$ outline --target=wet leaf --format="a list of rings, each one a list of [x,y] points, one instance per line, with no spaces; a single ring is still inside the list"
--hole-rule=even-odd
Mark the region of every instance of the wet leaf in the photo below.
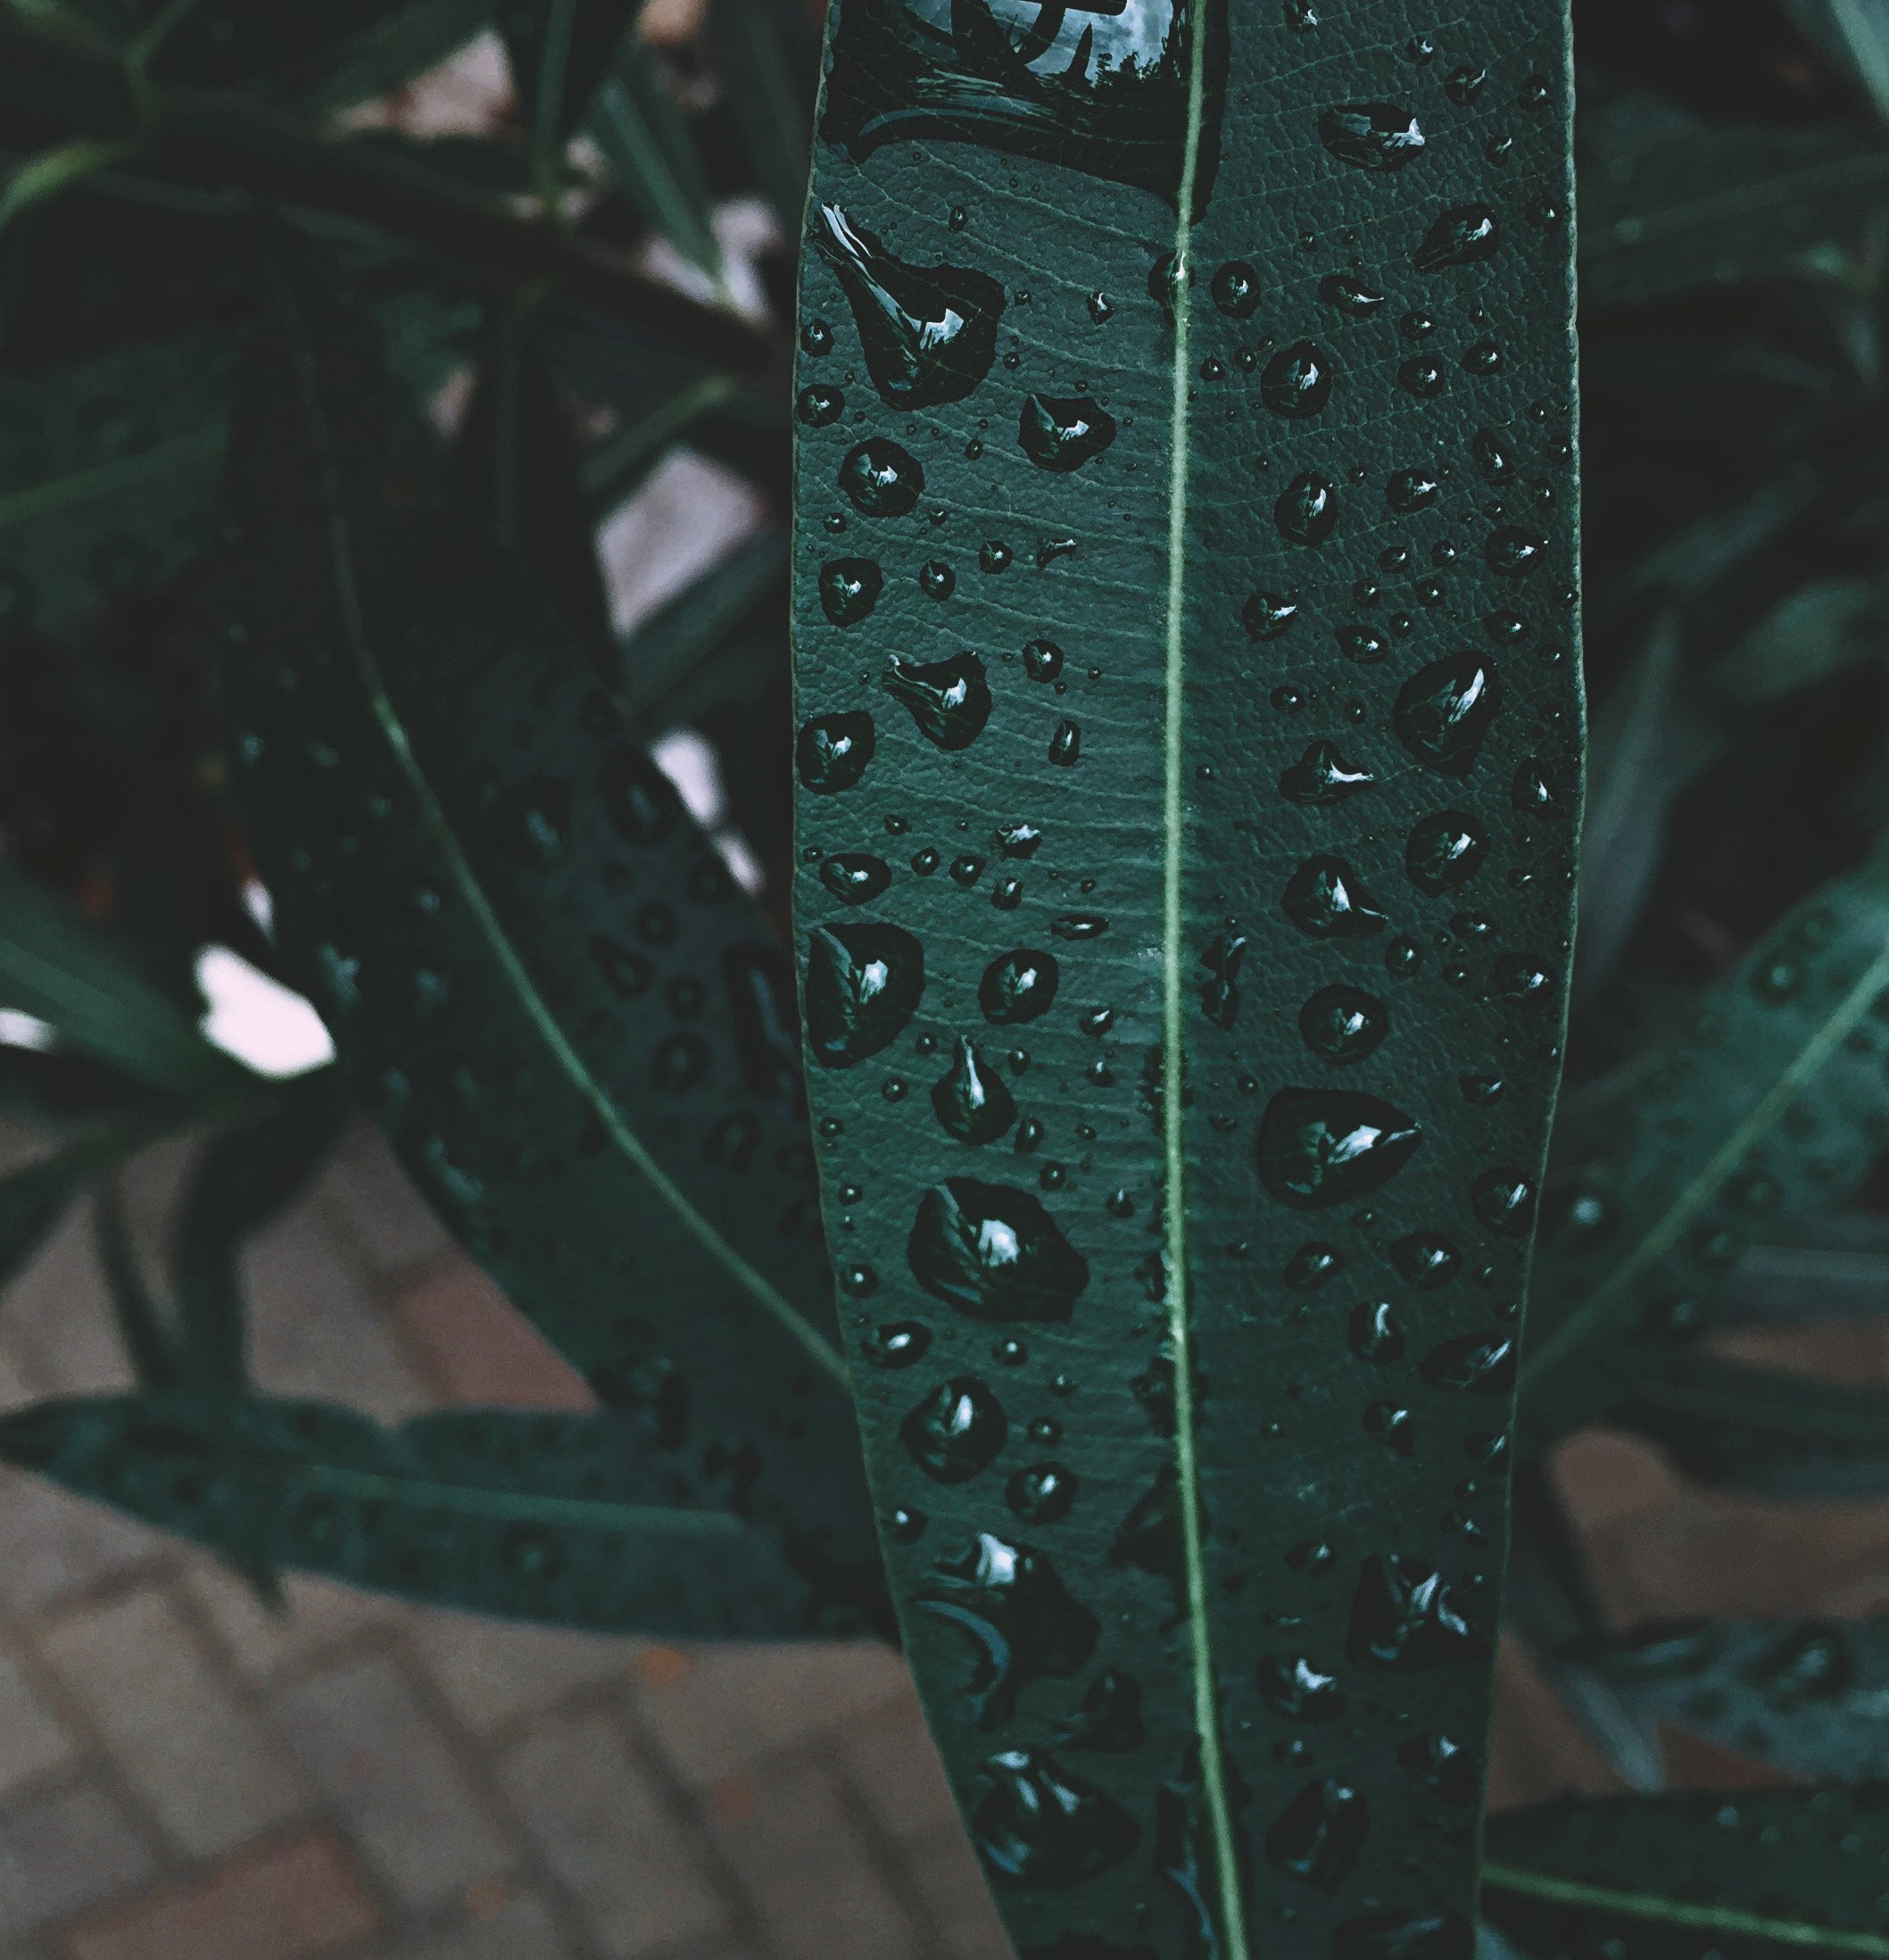
[[[614,1408],[635,1414],[657,1439],[678,1501],[737,1508],[787,1557],[839,1627],[870,1607],[876,1571],[842,1383],[801,1105],[791,977],[783,953],[512,560],[448,513],[402,504],[411,488],[385,473],[376,357],[364,323],[286,288],[245,372],[235,428],[231,500],[244,526],[238,620],[224,670],[258,860],[276,901],[279,944],[327,1017],[361,1092],[460,1238]]]
[[[1474,1803],[1504,1522],[1499,1462],[1520,1287],[1563,1009],[1580,763],[1572,585],[1565,53],[1559,7],[1480,5],[1420,50],[1404,9],[1264,4],[1211,17],[1170,8],[1040,14],[844,0],[832,29],[797,321],[797,909],[819,1157],[842,1275],[868,1269],[876,1289],[844,1325],[906,1643],[962,1806],[1020,1953],[1032,1956],[1459,1954],[1468,1944]],[[1085,1710],[1106,1676],[1138,1690],[1135,1739],[1105,1746]]]

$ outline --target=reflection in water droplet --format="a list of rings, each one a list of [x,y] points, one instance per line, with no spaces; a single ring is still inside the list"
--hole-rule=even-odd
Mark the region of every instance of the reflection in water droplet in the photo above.
[[[1414,356],[1398,369],[1398,380],[1407,392],[1422,399],[1433,399],[1441,394],[1446,385],[1446,376],[1441,365],[1426,356]]]
[[[1330,537],[1337,524],[1338,513],[1337,490],[1330,479],[1313,471],[1304,472],[1294,478],[1274,506],[1275,527],[1288,542],[1309,547],[1320,546]]]
[[[989,1069],[968,1038],[957,1038],[954,1065],[932,1087],[930,1100],[940,1123],[948,1133],[970,1145],[982,1146],[1004,1134],[1015,1120],[1017,1110],[1014,1098],[1001,1079]]]
[[[1486,480],[1492,485],[1500,485],[1512,480],[1515,474],[1514,463],[1496,436],[1487,428],[1479,428],[1471,439],[1471,453],[1479,469]]]
[[[1413,257],[1417,270],[1427,273],[1486,261],[1495,253],[1499,243],[1499,227],[1494,212],[1487,205],[1477,203],[1456,207],[1446,212],[1434,222]]]
[[[1247,945],[1244,935],[1222,933],[1210,946],[1202,959],[1211,977],[1201,990],[1202,1007],[1210,1020],[1224,1030],[1230,1030],[1237,1018],[1241,1001],[1237,980]]]
[[[1222,265],[1214,275],[1210,290],[1216,307],[1228,317],[1239,320],[1247,319],[1257,310],[1261,297],[1259,277],[1254,266],[1241,261],[1230,261]]]
[[[1512,1341],[1471,1333],[1437,1345],[1425,1356],[1420,1370],[1425,1381],[1434,1387],[1453,1391],[1507,1394],[1514,1388],[1515,1357]]]
[[[1301,1657],[1286,1662],[1270,1657],[1261,1661],[1258,1667],[1258,1690],[1267,1704],[1278,1713],[1294,1720],[1316,1723],[1335,1719],[1346,1707],[1346,1697],[1334,1676]]]
[[[1304,932],[1317,937],[1352,937],[1379,932],[1388,921],[1346,860],[1331,856],[1319,856],[1308,860],[1293,873],[1282,895],[1281,905],[1288,918]]]
[[[1246,602],[1241,614],[1242,624],[1250,637],[1256,642],[1274,639],[1281,635],[1290,627],[1299,610],[1297,601],[1275,593],[1262,591],[1253,594]]]
[[[796,416],[804,426],[816,428],[829,426],[839,419],[845,409],[845,397],[841,390],[827,386],[814,385],[802,389],[796,399]]]
[[[956,1176],[928,1189],[921,1200],[906,1251],[911,1272],[926,1291],[980,1320],[1067,1321],[1089,1279],[1088,1263],[1070,1244],[1038,1199],[1017,1188]]]
[[[966,650],[933,663],[909,662],[894,653],[882,681],[887,692],[908,709],[921,732],[938,747],[949,752],[967,748],[983,730],[991,712],[992,699],[982,659]]]
[[[816,927],[809,934],[805,992],[808,1042],[816,1060],[827,1067],[849,1067],[886,1048],[908,1024],[924,991],[924,950],[918,939],[901,928],[885,924],[858,922]]]
[[[1308,1049],[1326,1060],[1342,1066],[1363,1060],[1377,1050],[1390,1031],[1390,1015],[1382,1001],[1354,986],[1332,985],[1313,993],[1300,1012],[1298,1026]]]
[[[873,758],[876,737],[871,716],[863,710],[848,710],[815,717],[803,725],[797,738],[796,757],[800,782],[812,794],[833,794],[856,785]]]
[[[882,594],[883,582],[881,568],[871,559],[856,557],[831,561],[822,567],[818,578],[818,592],[823,610],[833,625],[845,627],[858,623],[872,613]]]
[[[1427,1290],[1440,1285],[1452,1277],[1460,1267],[1461,1257],[1454,1245],[1441,1234],[1421,1231],[1398,1239],[1389,1249],[1391,1259],[1399,1275],[1409,1283]]]
[[[1364,1301],[1355,1306],[1347,1323],[1347,1341],[1353,1353],[1363,1360],[1382,1366],[1398,1358],[1404,1352],[1405,1340],[1390,1303]]]
[[[1479,1765],[1475,1754],[1443,1734],[1427,1734],[1412,1737],[1397,1749],[1397,1764],[1407,1773],[1437,1792],[1446,1801],[1464,1808],[1476,1803],[1480,1779]]]
[[[1298,761],[1287,768],[1280,777],[1280,792],[1292,801],[1311,805],[1331,805],[1373,786],[1377,778],[1367,770],[1355,769],[1345,763],[1336,743],[1322,740],[1310,744]]]
[[[1014,1474],[1007,1485],[1006,1499],[1010,1508],[1028,1524],[1041,1524],[1057,1522],[1067,1515],[1074,1500],[1077,1482],[1072,1472],[1060,1464],[1047,1463],[1029,1466]]]
[[[940,1384],[908,1412],[899,1432],[907,1451],[927,1475],[946,1486],[965,1482],[982,1472],[1001,1450],[1007,1434],[1007,1423],[1002,1408],[985,1384],[974,1378],[960,1376]]]
[[[1388,303],[1387,295],[1347,274],[1333,273],[1323,278],[1319,289],[1320,297],[1327,303],[1355,317],[1367,317],[1381,310]]]
[[[1343,1258],[1336,1248],[1320,1242],[1310,1242],[1297,1249],[1284,1267],[1283,1277],[1286,1284],[1296,1291],[1307,1291],[1317,1290],[1344,1267]]]
[[[1307,1782],[1271,1826],[1265,1840],[1267,1858],[1276,1867],[1329,1893],[1335,1893],[1355,1866],[1369,1830],[1368,1806],[1363,1793],[1339,1781],[1329,1780]]]
[[[1329,153],[1346,162],[1373,172],[1399,171],[1424,150],[1425,138],[1413,112],[1380,103],[1339,105],[1324,112],[1318,121],[1321,139]]]
[[[1405,848],[1405,867],[1410,878],[1421,890],[1433,896],[1467,882],[1478,871],[1487,854],[1487,838],[1473,820],[1460,811],[1442,811],[1421,820],[1411,831]]]
[[[1502,696],[1493,669],[1479,653],[1462,651],[1432,662],[1413,675],[1398,693],[1392,723],[1399,740],[1416,760],[1447,776],[1465,777],[1472,767]]]
[[[1080,727],[1072,720],[1065,718],[1058,722],[1048,746],[1047,759],[1053,766],[1073,768],[1080,760],[1081,735]]]
[[[1486,1643],[1470,1624],[1440,1573],[1405,1558],[1376,1557],[1366,1561],[1352,1604],[1346,1649],[1355,1663],[1411,1672],[1479,1658],[1486,1651]]]
[[[1475,1181],[1471,1190],[1472,1208],[1479,1220],[1488,1228],[1507,1236],[1520,1236],[1528,1231],[1534,1217],[1535,1188],[1520,1172],[1506,1167],[1485,1173]]]
[[[981,1728],[995,1728],[1010,1718],[1019,1690],[1035,1679],[1069,1677],[1088,1663],[1100,1631],[1096,1617],[1068,1593],[1045,1555],[983,1532],[965,1555],[936,1565],[914,1597],[920,1610],[957,1627],[974,1643],[972,1717]]]
[[[1257,1142],[1261,1182],[1276,1200],[1300,1208],[1321,1208],[1351,1201],[1382,1184],[1408,1161],[1421,1143],[1421,1133],[1409,1117],[1383,1100],[1355,1091],[1288,1089],[1275,1093],[1262,1117]]]
[[[1440,485],[1428,469],[1413,468],[1397,471],[1387,482],[1387,500],[1393,511],[1407,515],[1434,506],[1440,494]]]
[[[599,790],[613,827],[626,842],[640,847],[663,843],[672,835],[682,818],[682,804],[673,785],[644,751],[630,743],[618,743],[607,753],[599,769]]]
[[[931,1332],[923,1325],[910,1320],[883,1325],[869,1333],[861,1342],[861,1350],[868,1364],[880,1370],[897,1370],[911,1366],[922,1359],[932,1343]]]
[[[868,372],[882,398],[898,407],[920,408],[958,400],[969,394],[990,370],[1006,299],[1000,284],[984,273],[945,264],[920,268],[896,259],[872,233],[854,225],[836,205],[822,204],[816,210],[813,228],[814,240],[839,276],[861,339]]]
[[[842,461],[838,477],[839,486],[858,511],[868,516],[900,518],[914,510],[924,489],[924,471],[916,458],[897,443],[883,437],[869,437],[855,446]]]
[[[833,896],[851,906],[868,902],[881,895],[891,884],[891,869],[884,860],[866,852],[834,853],[824,860],[820,867],[820,881]]]
[[[1032,949],[1018,949],[990,963],[981,979],[977,997],[985,1019],[1002,1026],[1031,1022],[1048,1011],[1054,1002],[1059,978],[1059,964],[1052,954]]]
[[[973,1841],[986,1863],[999,1878],[1028,1885],[1065,1887],[1095,1876],[1128,1858],[1140,1838],[1139,1826],[1114,1798],[1065,1772],[1047,1750],[1012,1750],[988,1759],[982,1769],[988,1787],[971,1815]]]
[[[1020,416],[1019,442],[1026,455],[1040,469],[1057,473],[1071,473],[1103,453],[1114,438],[1116,425],[1113,418],[1089,396],[1053,397],[1032,394],[1025,399]]]
[[[1493,532],[1486,543],[1485,555],[1491,570],[1503,577],[1520,577],[1528,575],[1542,562],[1547,548],[1545,539],[1517,527],[1506,527]]]
[[[1333,383],[1330,357],[1312,343],[1302,340],[1279,351],[1268,361],[1261,379],[1261,399],[1272,412],[1288,419],[1305,419],[1319,412],[1330,399]]]

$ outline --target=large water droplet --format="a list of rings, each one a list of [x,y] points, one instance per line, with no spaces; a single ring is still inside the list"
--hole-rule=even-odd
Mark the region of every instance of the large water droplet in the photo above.
[[[1354,768],[1345,762],[1336,743],[1327,740],[1312,743],[1298,761],[1283,771],[1280,778],[1280,793],[1295,802],[1313,805],[1332,805],[1375,785],[1376,777],[1367,770]]]
[[[1331,856],[1317,856],[1302,863],[1288,880],[1280,903],[1288,918],[1304,932],[1318,937],[1352,937],[1379,932],[1388,921],[1346,860]]]
[[[818,592],[823,610],[833,624],[844,627],[861,622],[872,613],[883,589],[882,569],[871,558],[853,557],[832,561],[823,565],[818,577]]]
[[[1383,1183],[1408,1161],[1421,1143],[1421,1132],[1408,1117],[1386,1101],[1363,1092],[1321,1089],[1286,1089],[1274,1095],[1263,1116],[1258,1134],[1258,1160],[1261,1181],[1275,1199],[1298,1208],[1321,1208],[1352,1201]]]
[[[846,852],[831,854],[821,864],[819,876],[825,889],[842,902],[853,906],[868,902],[882,894],[891,884],[891,869],[884,860],[868,853]]]
[[[899,1432],[906,1449],[926,1474],[947,1486],[965,1482],[982,1472],[1001,1450],[1007,1435],[1007,1421],[998,1402],[985,1384],[973,1377],[960,1376],[941,1383],[907,1413]]]
[[[928,1293],[981,1320],[1066,1321],[1089,1279],[1089,1267],[1036,1197],[1017,1188],[954,1177],[927,1190],[921,1200],[906,1250],[911,1272]]]
[[[1312,343],[1301,340],[1279,351],[1268,361],[1261,379],[1261,398],[1270,411],[1288,419],[1303,419],[1316,414],[1324,407],[1331,393],[1333,378],[1330,356]]]
[[[1405,849],[1405,870],[1421,891],[1434,896],[1466,882],[1478,871],[1487,854],[1487,838],[1474,820],[1460,811],[1440,811],[1421,820],[1410,832]]]
[[[1023,403],[1019,423],[1019,442],[1027,456],[1040,468],[1056,473],[1071,473],[1104,452],[1114,440],[1116,425],[1113,418],[1089,396],[1051,397],[1031,394]]]
[[[1132,1852],[1141,1835],[1135,1820],[1114,1798],[1064,1771],[1047,1750],[1014,1750],[990,1758],[982,1767],[987,1787],[971,1815],[972,1840],[985,1861],[1000,1878],[1028,1885],[1065,1888],[1123,1863]]]
[[[900,927],[881,923],[855,922],[816,927],[809,933],[805,991],[808,1040],[816,1059],[827,1067],[848,1067],[883,1050],[899,1034],[916,1011],[925,988],[922,943]]]
[[[1300,1012],[1298,1027],[1308,1048],[1324,1059],[1340,1066],[1363,1060],[1379,1047],[1391,1029],[1388,1009],[1382,1001],[1354,986],[1334,984],[1312,995]]]
[[[1427,273],[1488,260],[1499,244],[1499,227],[1494,212],[1487,205],[1477,203],[1456,207],[1446,212],[1434,222],[1413,257],[1418,270]]]
[[[1320,117],[1319,130],[1323,145],[1334,156],[1358,168],[1376,172],[1397,172],[1422,152],[1426,141],[1415,115],[1407,110],[1379,103],[1341,105],[1328,110]]]
[[[1459,652],[1432,662],[1415,673],[1398,693],[1392,723],[1399,740],[1416,760],[1445,775],[1461,777],[1470,773],[1500,702],[1501,692],[1492,667],[1476,652]]]
[[[1368,1806],[1361,1791],[1334,1780],[1308,1781],[1270,1827],[1265,1842],[1267,1858],[1274,1866],[1329,1893],[1335,1893],[1355,1868],[1369,1831]]]
[[[1059,964],[1053,955],[1036,949],[1019,949],[996,959],[987,967],[979,983],[978,1000],[986,1020],[999,1025],[1015,1025],[1033,1021],[1048,1011],[1054,1003],[1059,979]]]
[[[933,663],[919,664],[893,654],[883,677],[884,688],[908,709],[922,733],[939,748],[954,752],[969,746],[983,730],[991,711],[992,699],[981,658],[966,650]]]
[[[1286,541],[1312,548],[1322,544],[1336,527],[1338,512],[1337,488],[1329,478],[1308,470],[1295,477],[1277,502],[1274,511],[1276,527]]]
[[[864,710],[846,710],[813,717],[800,730],[795,752],[800,785],[814,794],[833,794],[852,787],[859,781],[874,753],[875,733],[871,715]]]
[[[836,205],[822,204],[816,210],[812,236],[840,278],[859,333],[868,371],[882,397],[897,406],[915,409],[955,401],[968,395],[990,370],[1006,297],[999,282],[982,272],[945,264],[919,268],[895,258],[874,234],[852,223]]]
[[[1258,1687],[1263,1698],[1278,1713],[1294,1720],[1314,1723],[1334,1720],[1345,1709],[1346,1698],[1336,1678],[1303,1657],[1285,1661],[1268,1657],[1258,1664]]]
[[[1109,1554],[1114,1563],[1128,1565],[1167,1582],[1173,1596],[1177,1618],[1186,1611],[1186,1554],[1178,1480],[1172,1464],[1163,1466],[1152,1485],[1137,1499],[1117,1530]]]
[[[930,1100],[940,1123],[948,1133],[970,1145],[982,1146],[1003,1135],[1016,1119],[1017,1105],[1003,1080],[986,1066],[971,1040],[958,1037],[953,1066],[932,1087]]]
[[[1099,1633],[1098,1622],[1065,1588],[1045,1556],[1029,1548],[1013,1545],[989,1532],[982,1532],[963,1557],[937,1565],[915,1596],[919,1609],[960,1628],[974,1644],[975,1657],[971,1689],[973,1720],[985,1729],[996,1727],[1012,1715],[1018,1690],[1034,1679],[1073,1676],[1089,1661]]]
[[[1439,1572],[1405,1558],[1377,1557],[1366,1561],[1352,1605],[1346,1649],[1354,1662],[1412,1672],[1479,1658],[1486,1650],[1486,1643],[1468,1621]]]
[[[872,517],[901,517],[914,510],[924,488],[924,471],[916,458],[897,443],[884,437],[870,437],[858,444],[842,461],[838,476],[839,486],[859,512]]]
[[[922,1324],[910,1320],[886,1324],[873,1330],[861,1341],[861,1350],[869,1364],[879,1370],[899,1370],[921,1361],[932,1344],[931,1331]]]

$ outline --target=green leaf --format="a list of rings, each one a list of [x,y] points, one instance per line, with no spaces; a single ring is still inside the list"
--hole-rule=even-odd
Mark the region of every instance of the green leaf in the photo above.
[[[1715,1318],[1779,1321],[1866,1318],[1889,1311],[1889,1250],[1840,1246],[1772,1244],[1754,1243],[1732,1270],[1723,1300],[1715,1304]]]
[[[178,1216],[171,1254],[182,1362],[197,1385],[236,1388],[245,1379],[240,1258],[244,1243],[295,1198],[319,1167],[350,1108],[342,1071],[329,1067],[299,1078],[282,1090],[273,1105],[220,1133],[204,1155]]]
[[[1731,1749],[1811,1779],[1854,1781],[1882,1775],[1889,1762],[1889,1622],[1847,1623],[1717,1620],[1657,1625],[1570,1650],[1566,1662],[1603,1682],[1648,1727],[1660,1721]]]
[[[403,5],[367,26],[346,45],[331,54],[325,72],[299,96],[302,106],[311,115],[330,114],[377,96],[435,67],[476,37],[494,12],[495,0],[418,0],[418,4]]]
[[[1879,1903],[1883,1857],[1889,1849],[1889,1784],[1868,1783],[1848,1790],[1694,1792],[1559,1801],[1488,1820],[1484,1853],[1482,1904],[1488,1918],[1527,1953],[1611,1955],[1618,1960],[1700,1960],[1714,1950],[1729,1960],[1769,1960],[1786,1955],[1889,1956]]]
[[[1608,1412],[1611,1424],[1645,1434],[1692,1477],[1711,1484],[1732,1484],[1758,1494],[1783,1498],[1866,1499],[1889,1494],[1889,1397],[1879,1391],[1852,1388],[1700,1357],[1688,1358],[1662,1377],[1643,1382]]]
[[[1745,635],[1713,668],[1710,684],[1721,697],[1739,707],[1762,704],[1816,682],[1881,648],[1881,623],[1877,594],[1872,583],[1858,579],[1825,579],[1805,586],[1785,600]]]
[[[95,1238],[120,1335],[141,1386],[149,1390],[175,1388],[179,1373],[172,1333],[151,1289],[124,1208],[119,1180],[109,1177],[101,1183],[95,1198]]]
[[[228,355],[213,340],[195,337],[131,348],[97,362],[25,379],[0,377],[0,626],[54,627],[105,598],[163,584],[215,540],[217,465],[223,448]]]
[[[585,130],[601,150],[617,188],[694,266],[718,283],[723,274],[721,250],[713,234],[711,201],[692,137],[672,96],[658,57],[633,35],[621,42],[610,73],[598,90],[585,120]]]
[[[0,1286],[9,1282],[28,1264],[72,1203],[90,1183],[131,1153],[147,1133],[135,1125],[103,1125],[81,1135],[57,1150],[0,1177]]]
[[[746,1638],[800,1635],[823,1629],[820,1596],[768,1541],[729,1508],[703,1507],[681,1496],[663,1442],[648,1416],[619,1411],[588,1417],[487,1408],[427,1416],[388,1430],[352,1411],[319,1403],[151,1393],[138,1396],[47,1402],[0,1419],[0,1458],[209,1548],[241,1568],[294,1567],[323,1573],[369,1589],[485,1614],[619,1632]]]
[[[906,1647],[967,1823],[1024,1955],[1456,1956],[1467,1943],[1472,1819],[1504,1528],[1498,1441],[1564,1001],[1579,770],[1573,578],[1565,20],[1560,4],[1473,0],[1429,67],[1405,60],[1406,9],[1260,4],[1217,13],[1042,12],[1032,39],[973,4],[944,32],[917,9],[843,0],[831,34],[800,294],[795,611],[800,928],[810,1088],[828,1206],[877,1289],[844,1326]],[[1491,486],[1541,478],[1552,505]],[[1484,157],[1498,130],[1516,149],[1499,174]]]
[[[122,945],[66,902],[15,871],[0,865],[0,1006],[35,1016],[51,1026],[63,1042],[110,1064],[137,1082],[187,1100],[228,1097],[253,1078],[207,1040],[174,999],[147,978]]]
[[[1820,249],[1855,242],[1889,184],[1889,146],[1877,132],[1830,128],[1744,128],[1703,129],[1661,138],[1611,157],[1601,169],[1583,172],[1580,187],[1580,272],[1583,305],[1602,307],[1637,304],[1704,287],[1821,269]]]
[[[1641,1084],[1612,1118],[1611,1145],[1562,1194],[1536,1258],[1522,1372],[1524,1413],[1537,1436],[1591,1413],[1670,1356],[1672,1341],[1702,1325],[1754,1234],[1834,1212],[1864,1180],[1876,1151],[1889,1141],[1889,1083],[1883,1065],[1889,1028],[1889,866],[1880,860],[1822,888],[1785,919],[1707,995],[1687,1026],[1636,1072]]]
[[[787,656],[783,628],[788,552],[786,527],[776,526],[757,535],[687,587],[630,635],[621,649],[621,695],[626,710],[654,733],[686,722],[723,699],[759,691],[756,683],[784,669]]]
[[[814,97],[818,49],[807,30],[808,13],[791,0],[712,0],[710,21],[718,70],[753,172],[786,234],[791,237],[801,221],[807,195],[811,137],[808,111]]]
[[[542,180],[585,112],[639,7],[636,0],[525,0],[506,9],[501,24],[518,104],[531,129]]]
[[[303,974],[361,1091],[416,1175],[471,1250],[611,1405],[645,1412],[659,1429],[679,1499],[741,1509],[827,1593],[837,1626],[871,1607],[875,1560],[844,1391],[802,1110],[786,958],[510,558],[449,514],[388,503],[375,353],[364,324],[293,289],[280,296],[246,369],[233,437],[232,502],[243,522],[238,638],[224,664],[252,832],[286,959]]]
[[[1784,0],[1785,10],[1797,26],[1838,68],[1854,77],[1880,116],[1889,120],[1889,6],[1882,0]]]

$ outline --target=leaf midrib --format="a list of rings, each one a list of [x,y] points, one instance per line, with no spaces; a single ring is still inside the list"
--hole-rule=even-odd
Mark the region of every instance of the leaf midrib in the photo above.
[[[640,1174],[706,1253],[786,1331],[833,1381],[845,1387],[845,1368],[836,1350],[693,1205],[650,1154],[605,1089],[583,1061],[536,987],[463,851],[394,704],[367,635],[356,584],[352,547],[320,389],[306,340],[299,332],[294,343],[297,376],[314,445],[342,622],[372,714],[453,882],[525,1015],[565,1076],[603,1128],[614,1149]]]

